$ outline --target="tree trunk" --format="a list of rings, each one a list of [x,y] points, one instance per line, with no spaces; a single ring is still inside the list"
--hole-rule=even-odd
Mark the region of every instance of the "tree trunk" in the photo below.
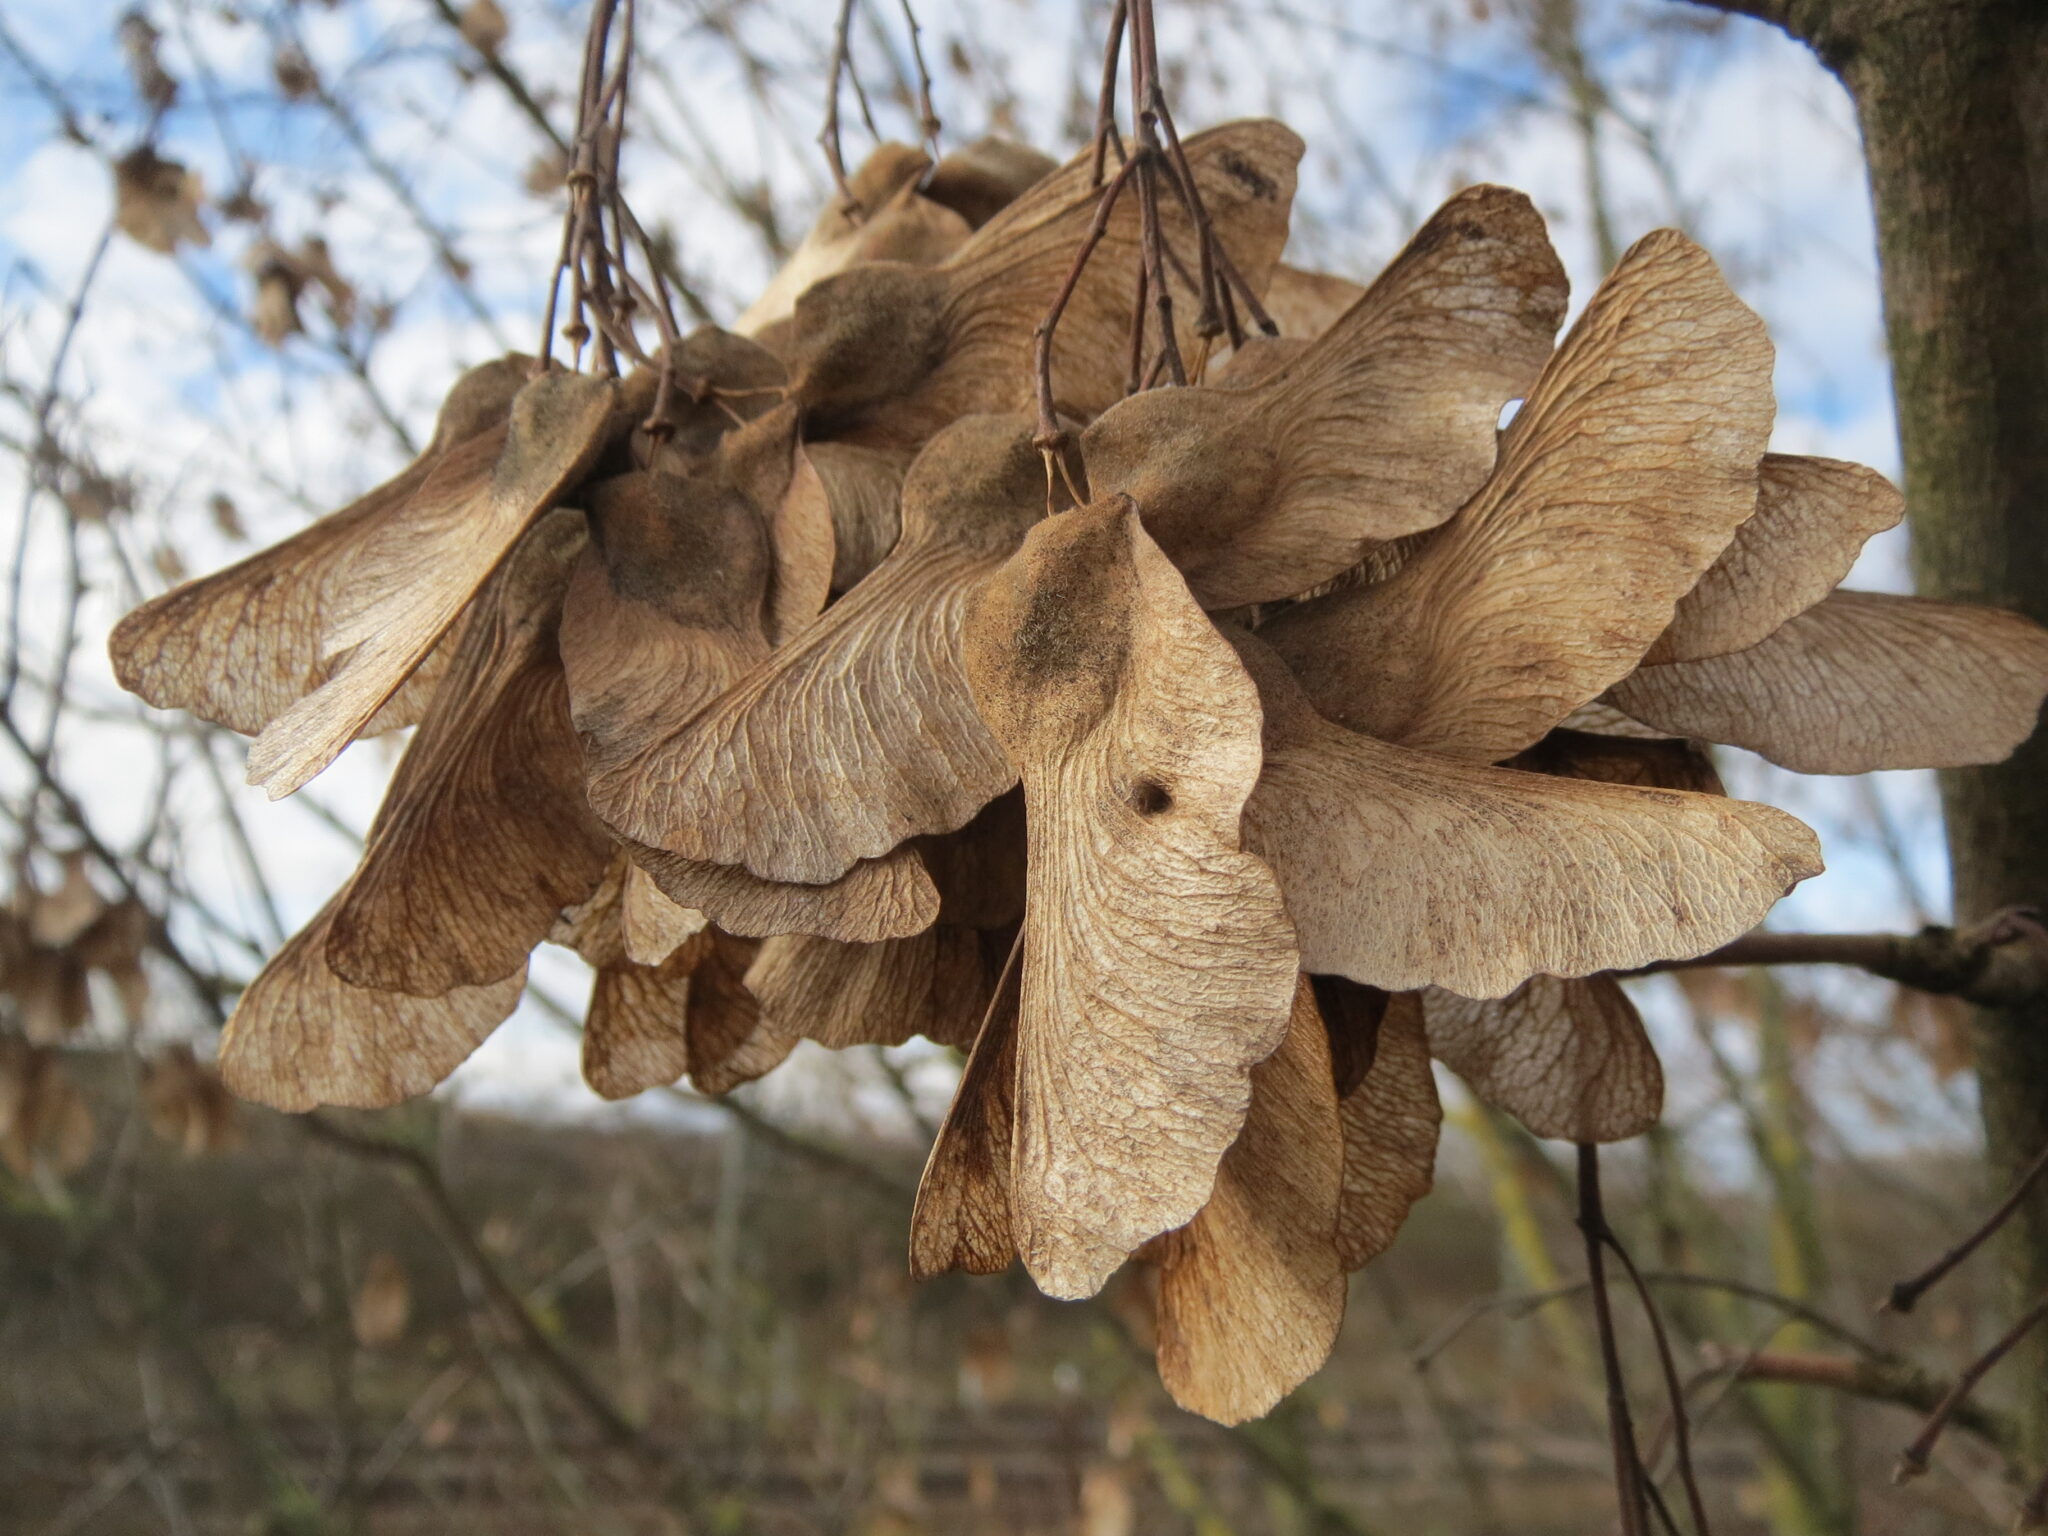
[[[1859,112],[1873,192],[1916,577],[1923,595],[2007,606],[2048,624],[2048,5],[2041,0],[1719,0],[1723,8],[1764,16],[1806,41],[1847,86]],[[2009,904],[2048,904],[2048,733],[2040,732],[2006,764],[1942,776],[1958,922],[1971,922]],[[1976,1056],[1991,1179],[2000,1190],[2048,1143],[2048,1006],[1976,1010]],[[2048,1292],[2048,1187],[2039,1189],[2005,1237],[2016,1306]],[[2048,1461],[2048,1337],[2036,1336],[2025,1355],[2008,1366],[2024,1383],[2025,1455],[2036,1468]]]

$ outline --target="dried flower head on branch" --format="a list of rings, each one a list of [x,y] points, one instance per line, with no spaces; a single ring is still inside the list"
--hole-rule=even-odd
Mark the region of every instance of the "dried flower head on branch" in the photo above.
[[[229,1086],[280,1108],[387,1104],[434,1087],[516,1007],[537,945],[572,947],[597,973],[584,1023],[585,1077],[612,1098],[681,1079],[716,1094],[770,1071],[804,1038],[833,1048],[925,1037],[970,1053],[913,1212],[914,1271],[1026,1269],[1051,1295],[1090,1296],[1133,1260],[1150,1276],[1161,1374],[1179,1403],[1226,1422],[1261,1414],[1322,1363],[1342,1322],[1347,1274],[1384,1251],[1432,1179],[1441,1114],[1431,1056],[1538,1133],[1590,1146],[1647,1130],[1663,1107],[1657,1055],[1615,973],[1713,955],[1821,866],[1814,834],[1780,810],[1728,798],[1695,737],[1743,743],[1809,772],[1993,760],[2026,735],[2048,687],[2048,633],[1998,611],[1835,591],[1865,539],[1901,515],[1898,493],[1862,466],[1770,453],[1773,347],[1704,250],[1664,229],[1622,254],[1562,339],[1567,281],[1534,205],[1500,186],[1458,192],[1365,289],[1282,265],[1303,141],[1278,121],[1241,121],[1182,136],[1164,97],[1152,0],[1114,10],[1093,140],[1065,165],[996,139],[938,155],[886,144],[849,176],[827,131],[840,196],[735,328],[679,332],[660,261],[619,186],[633,48],[634,0],[597,0],[586,51],[563,241],[537,358],[500,358],[458,379],[427,451],[395,479],[276,547],[144,604],[114,634],[118,674],[143,697],[252,733],[251,780],[289,794],[359,736],[415,724],[354,876],[244,991],[220,1046]],[[1114,110],[1128,63],[1129,133]]]

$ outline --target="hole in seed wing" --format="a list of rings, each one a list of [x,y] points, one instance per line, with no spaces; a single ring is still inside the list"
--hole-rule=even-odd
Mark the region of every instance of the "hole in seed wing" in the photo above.
[[[1155,780],[1139,780],[1130,791],[1129,802],[1139,815],[1149,818],[1163,814],[1173,807],[1173,797],[1166,785]]]

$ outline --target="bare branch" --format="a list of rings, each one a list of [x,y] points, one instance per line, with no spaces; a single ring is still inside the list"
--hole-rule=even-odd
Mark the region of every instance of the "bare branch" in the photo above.
[[[1624,974],[1640,975],[1695,968],[1733,966],[1843,965],[1935,995],[1955,996],[1980,1005],[2009,1006],[2048,997],[2048,931],[2036,909],[2015,906],[1962,930],[1932,925],[1914,934],[1820,934],[1756,931],[1706,954],[1688,959],[1659,962]]]
[[[1931,1454],[1946,1427],[1966,1405],[1977,1384],[2048,1315],[2048,1297],[2044,1297],[2027,1310],[1990,1348],[1971,1363],[1935,1407],[1919,1435],[1903,1450],[1894,1473],[1894,1482],[1903,1483],[1927,1472]]]
[[[1814,1352],[1774,1351],[1733,1352],[1708,1345],[1701,1350],[1709,1365],[1728,1370],[1737,1381],[1818,1388],[1923,1413],[1932,1412],[1952,1387],[1906,1361],[1891,1356],[1875,1359]],[[2009,1454],[2017,1444],[2018,1428],[2008,1415],[1973,1404],[1964,1404],[1951,1416],[1955,1426],[2002,1453]]]
[[[1592,1294],[1606,1388],[1610,1440],[1622,1536],[1645,1536],[1647,1525],[1646,1481],[1633,1428],[1606,1279],[1604,1257],[1611,1236],[1602,1207],[1597,1146],[1582,1143],[1578,1148],[1578,1224],[1583,1235],[1590,1289]]]

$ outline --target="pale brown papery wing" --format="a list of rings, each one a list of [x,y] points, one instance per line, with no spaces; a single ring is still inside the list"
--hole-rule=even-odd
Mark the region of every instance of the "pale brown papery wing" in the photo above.
[[[1662,1109],[1664,1075],[1635,1006],[1612,976],[1570,979],[1538,975],[1504,999],[1477,1001],[1434,989],[1423,994],[1430,1052],[1457,1073],[1480,1099],[1514,1115],[1535,1135],[1577,1142],[1615,1142],[1641,1135],[1656,1124]]]
[[[1321,720],[1272,653],[1247,636],[1239,644],[1260,686],[1266,722],[1264,769],[1244,812],[1248,843],[1274,867],[1300,938],[1304,967],[1396,992],[1436,984],[1473,996],[1500,996],[1539,971],[1573,975],[1701,954],[1753,928],[1792,885],[1822,868],[1817,840],[1796,818],[1755,803],[1459,763],[1376,741]]]
[[[1761,463],[1757,510],[1737,531],[1731,544],[1678,604],[1672,622],[1644,657],[1644,665],[1700,659],[1747,649],[1826,596],[1847,575],[1868,538],[1899,523],[1904,511],[1904,498],[1882,475],[1862,465],[1822,458],[1767,453]]]
[[[2007,611],[1888,594],[1836,591],[1749,649],[1700,661],[1641,668],[1608,692],[1606,701],[1657,729],[1750,749],[1787,768],[1815,774],[1851,774],[1883,769],[1944,768],[2002,761],[2033,732],[2048,684],[2048,630]]]
[[[1251,1070],[1251,1104],[1243,1129],[1222,1160],[1210,1200],[1190,1223],[1158,1241],[1157,1358],[1162,1381],[1178,1405],[1220,1423],[1234,1424],[1263,1414],[1324,1364],[1336,1340],[1345,1309],[1346,1281],[1336,1239],[1345,1149],[1327,1042],[1308,978],[1300,977],[1290,1027],[1280,1048]]]
[[[333,677],[268,724],[249,756],[249,779],[277,798],[295,791],[331,763],[422,661],[529,526],[577,480],[603,445],[618,391],[616,380],[553,372],[527,384],[515,399],[502,450],[489,460],[459,452],[444,459],[399,515],[378,526],[355,553],[324,649],[326,655],[351,652]]]
[[[1325,716],[1385,740],[1471,761],[1497,761],[1519,751],[1633,669],[1689,591],[1756,508],[1758,466],[1773,419],[1772,348],[1757,317],[1733,295],[1704,251],[1667,229],[1639,241],[1608,276],[1505,432],[1495,473],[1473,500],[1386,581],[1347,588],[1286,610],[1260,632],[1281,652]]]
[[[237,1095],[292,1113],[324,1105],[382,1108],[428,1092],[467,1058],[514,1008],[524,987],[524,969],[487,986],[459,989],[431,999],[349,986],[326,965],[327,910],[282,948],[242,994],[222,1036],[219,1058],[223,1079]]]
[[[1041,1290],[1063,1298],[1093,1294],[1126,1256],[1149,1238],[1189,1221],[1208,1199],[1219,1160],[1244,1120],[1251,1072],[1283,1039],[1294,995],[1297,955],[1272,870],[1241,848],[1238,819],[1258,772],[1260,709],[1250,678],[1141,525],[1135,508],[1119,498],[1044,521],[985,590],[967,626],[967,666],[977,705],[1023,777],[1030,840],[1011,1200],[1022,1254]]]

